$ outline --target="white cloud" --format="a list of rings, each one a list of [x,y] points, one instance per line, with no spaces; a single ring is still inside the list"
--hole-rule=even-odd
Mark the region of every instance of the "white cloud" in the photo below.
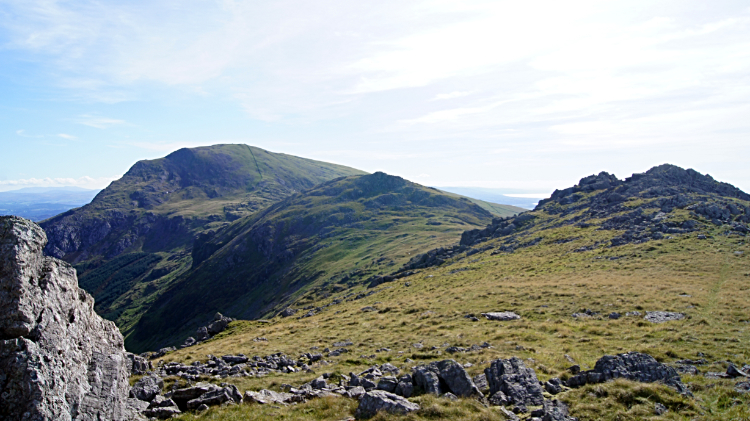
[[[71,140],[77,139],[77,137],[72,135],[61,133],[56,136],[66,139]]]
[[[437,94],[434,99],[435,100],[441,100],[458,98],[470,95],[473,92],[465,91],[455,91],[450,93],[444,94]]]

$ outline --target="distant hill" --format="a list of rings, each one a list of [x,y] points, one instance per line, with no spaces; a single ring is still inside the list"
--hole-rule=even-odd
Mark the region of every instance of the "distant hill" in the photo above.
[[[389,272],[406,262],[412,255],[438,245],[455,242],[463,230],[492,220],[492,214],[473,202],[382,173],[334,179],[303,193],[296,194],[254,215],[245,217],[214,233],[200,236],[193,249],[193,266],[153,303],[135,327],[127,343],[132,349],[141,350],[183,339],[219,311],[231,317],[252,318],[272,316],[287,304],[308,302],[362,284],[372,276]]]
[[[10,191],[0,192],[0,215],[17,215],[35,221],[40,221],[70,210],[87,204],[93,200],[100,190],[92,190],[75,187],[29,187]]]

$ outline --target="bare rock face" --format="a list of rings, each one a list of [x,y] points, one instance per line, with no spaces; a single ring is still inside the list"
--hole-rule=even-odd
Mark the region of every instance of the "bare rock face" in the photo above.
[[[0,419],[32,421],[41,420],[136,420],[141,418],[136,411],[128,406],[128,379],[130,362],[125,353],[123,337],[113,322],[102,320],[93,310],[94,299],[79,287],[75,270],[67,263],[43,255],[42,250],[47,241],[44,231],[34,223],[20,217],[0,217]]]

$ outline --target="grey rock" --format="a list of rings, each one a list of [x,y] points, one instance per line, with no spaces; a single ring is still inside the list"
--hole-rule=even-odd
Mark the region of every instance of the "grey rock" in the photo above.
[[[597,361],[593,370],[583,372],[568,379],[567,386],[572,387],[582,386],[586,384],[601,383],[617,378],[622,378],[642,382],[661,382],[676,389],[679,393],[691,396],[692,394],[682,382],[680,376],[674,368],[658,362],[649,355],[636,352],[631,352],[612,356],[606,355]]]
[[[729,377],[733,378],[740,377],[750,377],[750,375],[746,372],[737,368],[734,364],[730,364],[727,369],[726,373]]]
[[[151,417],[159,419],[169,419],[182,413],[176,406],[169,406],[167,407],[162,407],[150,408],[142,413],[148,417]]]
[[[225,330],[228,325],[234,319],[227,317],[223,316],[222,314],[217,312],[214,318],[214,321],[207,326],[207,330],[208,334],[212,336]]]
[[[164,383],[160,376],[150,375],[142,378],[130,389],[130,396],[137,399],[150,402],[158,395],[161,393]]]
[[[350,388],[351,389],[347,390],[345,396],[350,397],[348,398],[358,399],[366,393],[366,390],[362,387],[358,386]]]
[[[509,359],[499,359],[492,362],[489,368],[485,369],[485,374],[490,387],[490,392],[491,396],[501,390],[507,397],[510,402],[517,405],[541,405],[544,401],[542,388],[538,379],[533,369],[526,367],[522,360],[516,357]]]
[[[684,313],[671,312],[663,311],[647,311],[644,319],[652,323],[661,323],[671,321],[681,320],[686,317]]]
[[[236,403],[233,397],[232,389],[228,388],[220,388],[205,393],[198,397],[187,402],[187,409],[195,409],[202,405],[213,406],[228,402],[232,403]]]
[[[505,408],[504,406],[497,405],[495,406],[500,406],[499,411],[504,415],[507,420],[512,421],[519,421],[520,419],[517,415],[510,411]]]
[[[658,416],[660,416],[668,412],[668,410],[663,404],[656,402],[654,408],[654,414]]]
[[[553,378],[546,382],[545,381],[544,387],[547,392],[553,395],[555,395],[561,393],[563,389],[562,386],[562,381],[558,378]]]
[[[141,356],[130,353],[126,353],[127,358],[130,360],[129,366],[131,375],[141,375],[145,374],[149,371],[153,370],[153,367],[150,361],[145,358]]]
[[[383,376],[379,381],[376,388],[379,390],[383,390],[392,393],[394,393],[397,387],[399,382],[395,377],[391,376]]]
[[[498,391],[491,395],[489,399],[489,403],[494,406],[501,406],[503,407],[508,405],[512,403],[510,399],[501,391]]]
[[[425,393],[433,394],[438,396],[444,393],[440,384],[440,379],[437,371],[427,366],[418,366],[413,368],[412,375],[414,384],[422,388]]]
[[[616,312],[613,312],[608,315],[609,320],[610,319],[615,320],[621,318],[621,314]]]
[[[283,310],[280,314],[281,317],[289,317],[297,313],[298,311],[298,309],[294,309],[287,307],[287,308]]]
[[[516,320],[522,318],[517,314],[510,311],[506,311],[502,312],[496,312],[480,313],[484,316],[489,320],[504,321]]]
[[[0,419],[32,421],[41,420],[120,420],[143,419],[128,399],[129,390],[128,377],[133,364],[123,348],[123,338],[114,323],[104,320],[93,311],[94,301],[90,295],[78,287],[76,272],[68,263],[43,255],[42,249],[48,241],[45,232],[33,222],[17,217],[0,217],[0,374],[0,389],[3,393],[0,408]]]
[[[184,348],[192,346],[196,344],[197,343],[196,339],[192,337],[188,337],[181,346],[181,348]]]
[[[244,399],[245,402],[254,402],[260,404],[287,404],[295,401],[295,395],[291,393],[279,392],[264,389],[257,392],[251,391],[245,392]]]
[[[458,400],[458,397],[452,393],[448,392],[444,394],[443,393],[442,397],[448,399],[452,401],[454,401]]]
[[[569,410],[568,406],[564,403],[560,401],[556,400],[548,401],[550,400],[544,400],[542,411],[544,413],[541,415],[542,421],[573,421],[576,419],[569,416]]]
[[[489,390],[489,386],[486,377],[487,376],[483,373],[472,378],[472,380],[479,390],[485,393]]]
[[[382,411],[393,414],[398,414],[402,415],[419,410],[420,406],[416,403],[410,402],[404,398],[394,394],[380,390],[375,390],[366,393],[361,398],[357,409],[355,415],[357,419],[368,418]]]
[[[197,341],[202,341],[207,339],[210,337],[206,326],[202,326],[197,329],[196,333],[196,337]]]
[[[698,369],[698,368],[693,365],[685,364],[680,364],[675,366],[676,371],[679,373],[684,374],[697,375],[700,373]]]
[[[188,409],[187,403],[192,400],[196,399],[209,392],[221,390],[221,388],[215,385],[207,383],[199,383],[195,385],[187,388],[178,389],[173,392],[171,398],[176,403],[180,410],[184,411]]]
[[[396,394],[407,398],[411,397],[413,393],[414,387],[413,383],[402,378],[399,382],[394,392]]]
[[[311,381],[310,384],[312,388],[320,390],[324,389],[328,389],[328,385],[324,377],[323,376],[319,376],[319,377]]]
[[[451,392],[458,396],[465,397],[476,396],[483,397],[483,394],[475,384],[464,368],[454,360],[445,360],[437,363],[438,368],[440,369],[439,376],[445,383]]]
[[[740,382],[735,385],[735,391],[739,392],[740,393],[746,393],[750,392],[750,381],[743,381],[745,382]]]

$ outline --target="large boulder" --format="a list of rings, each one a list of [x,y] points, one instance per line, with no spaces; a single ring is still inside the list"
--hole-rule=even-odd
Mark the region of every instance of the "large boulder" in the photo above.
[[[482,393],[462,366],[454,360],[450,359],[431,363],[429,365],[414,367],[412,376],[415,384],[420,387],[427,393],[439,395],[450,392],[457,396],[466,397],[474,396],[483,397]]]
[[[418,404],[411,402],[404,398],[395,394],[380,390],[373,390],[363,395],[360,400],[358,408],[355,415],[358,419],[371,417],[382,411],[393,414],[405,414],[421,409]]]
[[[489,368],[485,369],[485,375],[490,388],[491,402],[496,404],[535,405],[542,405],[544,401],[543,392],[538,379],[533,369],[526,367],[523,361],[516,357],[509,359],[499,359],[492,362]],[[498,393],[498,397],[493,398]]]
[[[145,376],[138,381],[131,389],[130,393],[131,397],[144,401],[150,402],[158,395],[160,395],[164,384],[163,380],[159,377],[155,375],[148,376]]]
[[[45,233],[36,223],[17,217],[0,217],[0,389],[2,393],[0,419],[32,421],[39,420],[129,420],[142,419],[136,409],[129,405],[129,389],[128,378],[132,363],[126,355],[123,338],[114,323],[105,320],[94,313],[94,299],[79,287],[75,270],[65,262],[43,255],[42,251],[47,241]]]
[[[612,356],[606,355],[597,361],[593,370],[586,371],[570,378],[566,384],[570,387],[576,387],[588,384],[605,382],[613,379],[620,378],[641,382],[660,382],[672,387],[682,394],[691,395],[687,387],[682,383],[679,375],[673,367],[660,363],[650,355],[636,352],[631,352]]]

